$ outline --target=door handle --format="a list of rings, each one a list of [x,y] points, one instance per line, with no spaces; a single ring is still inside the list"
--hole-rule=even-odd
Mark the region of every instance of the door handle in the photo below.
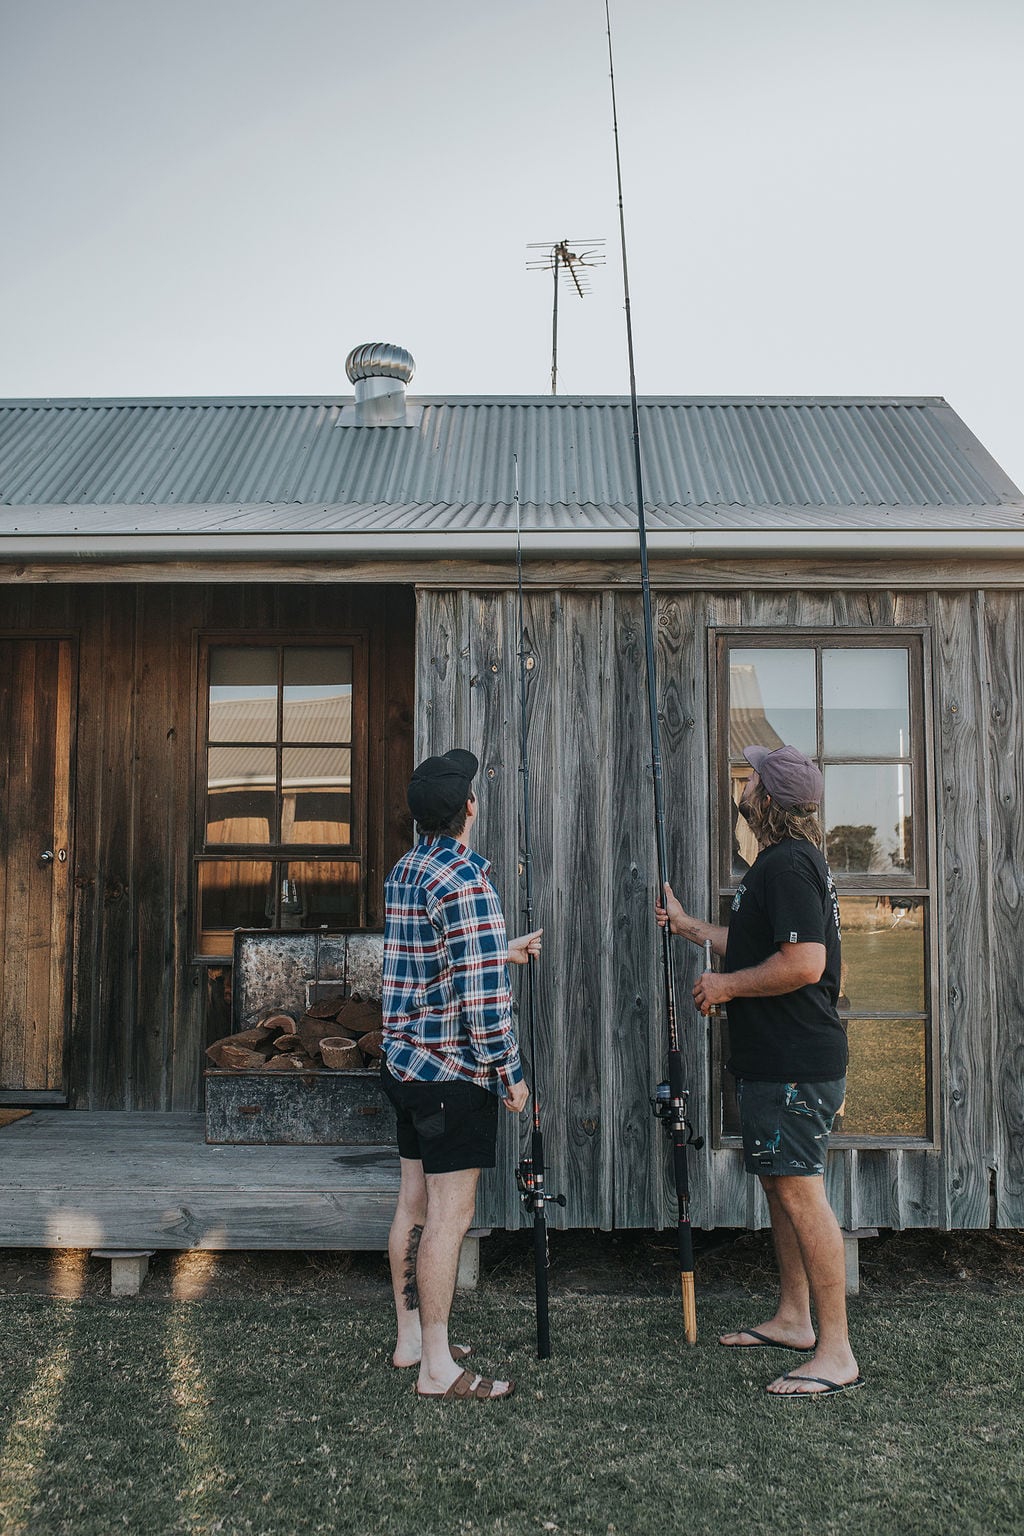
[[[46,864],[53,863],[55,856],[53,850],[44,850],[39,857],[41,863]]]

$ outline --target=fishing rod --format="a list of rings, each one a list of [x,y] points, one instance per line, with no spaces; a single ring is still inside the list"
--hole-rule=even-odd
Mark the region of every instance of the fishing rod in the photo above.
[[[534,1256],[538,1358],[545,1359],[551,1356],[548,1290],[548,1239],[545,1207],[549,1200],[565,1207],[566,1196],[547,1193],[545,1189],[545,1160],[541,1120],[535,1028],[535,990],[534,957],[528,953],[525,982],[530,1062],[533,1078],[532,1099],[533,1117],[530,1156],[521,1161],[516,1170],[516,1180],[525,1211],[533,1216]],[[516,520],[516,548],[520,717],[520,769],[522,780],[522,858],[524,878],[524,913],[527,933],[533,931],[532,869],[529,788],[530,778],[527,727],[527,675],[529,668],[526,652],[518,464],[518,456],[514,455],[514,497]]]
[[[655,656],[638,404],[637,399],[613,55],[609,0],[605,4],[618,205],[637,506],[656,840],[660,899],[664,902],[668,875],[662,763],[658,717]],[[660,931],[668,1044],[668,1083],[660,1083],[652,1102],[654,1111],[670,1138],[678,1212],[678,1254],[685,1339],[690,1344],[696,1343],[696,1311],[687,1147],[704,1145],[688,1120],[688,1091],[684,1086],[670,927],[667,923]]]

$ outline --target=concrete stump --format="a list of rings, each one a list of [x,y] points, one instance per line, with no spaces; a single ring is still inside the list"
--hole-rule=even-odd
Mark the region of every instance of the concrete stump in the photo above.
[[[155,1250],[93,1250],[91,1257],[110,1261],[111,1269],[111,1286],[110,1293],[112,1297],[137,1296],[148,1271],[148,1263]]]

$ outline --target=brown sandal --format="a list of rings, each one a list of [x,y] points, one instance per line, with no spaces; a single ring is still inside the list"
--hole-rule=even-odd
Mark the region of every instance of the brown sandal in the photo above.
[[[476,1376],[464,1369],[447,1390],[443,1393],[420,1392],[417,1383],[414,1389],[417,1396],[424,1398],[434,1398],[440,1400],[466,1400],[471,1399],[494,1400],[511,1396],[515,1389],[515,1383],[510,1381],[505,1392],[494,1392],[495,1380]]]

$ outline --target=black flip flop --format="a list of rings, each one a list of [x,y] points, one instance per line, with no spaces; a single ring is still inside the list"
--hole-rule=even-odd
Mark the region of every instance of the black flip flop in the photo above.
[[[805,1347],[797,1346],[779,1341],[751,1328],[741,1328],[734,1332],[758,1340],[755,1345],[726,1345],[719,1340],[721,1347],[739,1350],[768,1347],[802,1353],[810,1353],[817,1348],[817,1339],[813,1341],[811,1346]]]
[[[791,1393],[767,1392],[770,1397],[788,1400],[800,1398],[821,1398],[854,1390],[865,1385],[865,1378],[859,1375],[853,1381],[846,1383],[836,1383],[824,1378],[794,1373],[788,1373],[780,1379],[786,1381],[811,1382],[819,1384],[823,1390],[813,1392],[801,1391]]]

